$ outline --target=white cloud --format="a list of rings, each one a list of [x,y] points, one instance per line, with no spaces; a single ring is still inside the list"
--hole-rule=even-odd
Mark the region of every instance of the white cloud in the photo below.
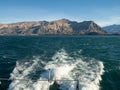
[[[101,26],[105,26],[115,24],[120,24],[120,16],[112,16],[112,17],[101,19],[103,20],[96,20],[96,23]]]

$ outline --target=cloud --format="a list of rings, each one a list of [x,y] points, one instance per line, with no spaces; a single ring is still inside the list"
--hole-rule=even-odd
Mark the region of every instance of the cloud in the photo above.
[[[115,24],[120,24],[120,16],[112,16],[112,17],[101,19],[103,20],[99,20],[97,21],[96,19],[96,23],[101,26],[105,26]]]

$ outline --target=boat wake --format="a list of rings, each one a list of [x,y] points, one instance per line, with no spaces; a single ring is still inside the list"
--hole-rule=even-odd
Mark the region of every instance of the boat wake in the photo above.
[[[16,62],[16,65],[12,73],[10,78],[12,81],[10,85],[9,86],[8,90],[55,90],[52,88],[57,88],[57,90],[76,90],[77,84],[77,79],[79,82],[79,89],[82,90],[99,90],[100,88],[101,75],[103,74],[104,70],[103,62],[96,60],[92,58],[83,57],[80,53],[79,51],[78,56],[80,57],[72,57],[66,53],[67,52],[63,49],[61,49],[53,56],[51,61],[47,61],[43,60],[39,57],[38,56],[34,56],[31,60],[19,61]]]

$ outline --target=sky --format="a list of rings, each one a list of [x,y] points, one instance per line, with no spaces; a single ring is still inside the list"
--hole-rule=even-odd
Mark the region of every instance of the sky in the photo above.
[[[51,21],[56,20],[64,18],[74,21],[78,21],[79,22],[83,21],[87,21],[91,20],[95,22],[99,25],[101,26],[105,26],[115,24],[120,24],[120,0],[0,0],[0,23],[11,23],[15,22],[32,21],[44,21],[42,20]]]

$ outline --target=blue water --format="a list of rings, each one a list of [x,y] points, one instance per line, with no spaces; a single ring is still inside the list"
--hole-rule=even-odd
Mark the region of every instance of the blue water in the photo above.
[[[48,78],[48,70],[50,67],[51,71],[51,79],[63,79],[67,80],[72,79],[79,79],[80,81],[80,89],[83,90],[120,90],[120,37],[118,36],[1,36],[0,39],[0,78],[10,78],[12,79],[9,81],[1,81],[4,87],[9,90],[41,90],[45,90],[47,86],[45,85],[50,84],[54,84],[47,82],[39,83],[38,80],[42,79],[43,80],[47,80]],[[57,82],[58,85],[56,85],[58,89],[54,89],[57,90],[75,90],[75,88],[74,88],[76,84],[75,82]],[[13,79],[28,79],[32,81],[25,82],[21,80],[17,81],[12,80]],[[23,83],[29,85],[28,87],[22,85]],[[33,81],[32,80],[33,79],[37,81]],[[46,87],[44,88],[42,89],[42,87]],[[41,86],[38,85],[41,84]]]

